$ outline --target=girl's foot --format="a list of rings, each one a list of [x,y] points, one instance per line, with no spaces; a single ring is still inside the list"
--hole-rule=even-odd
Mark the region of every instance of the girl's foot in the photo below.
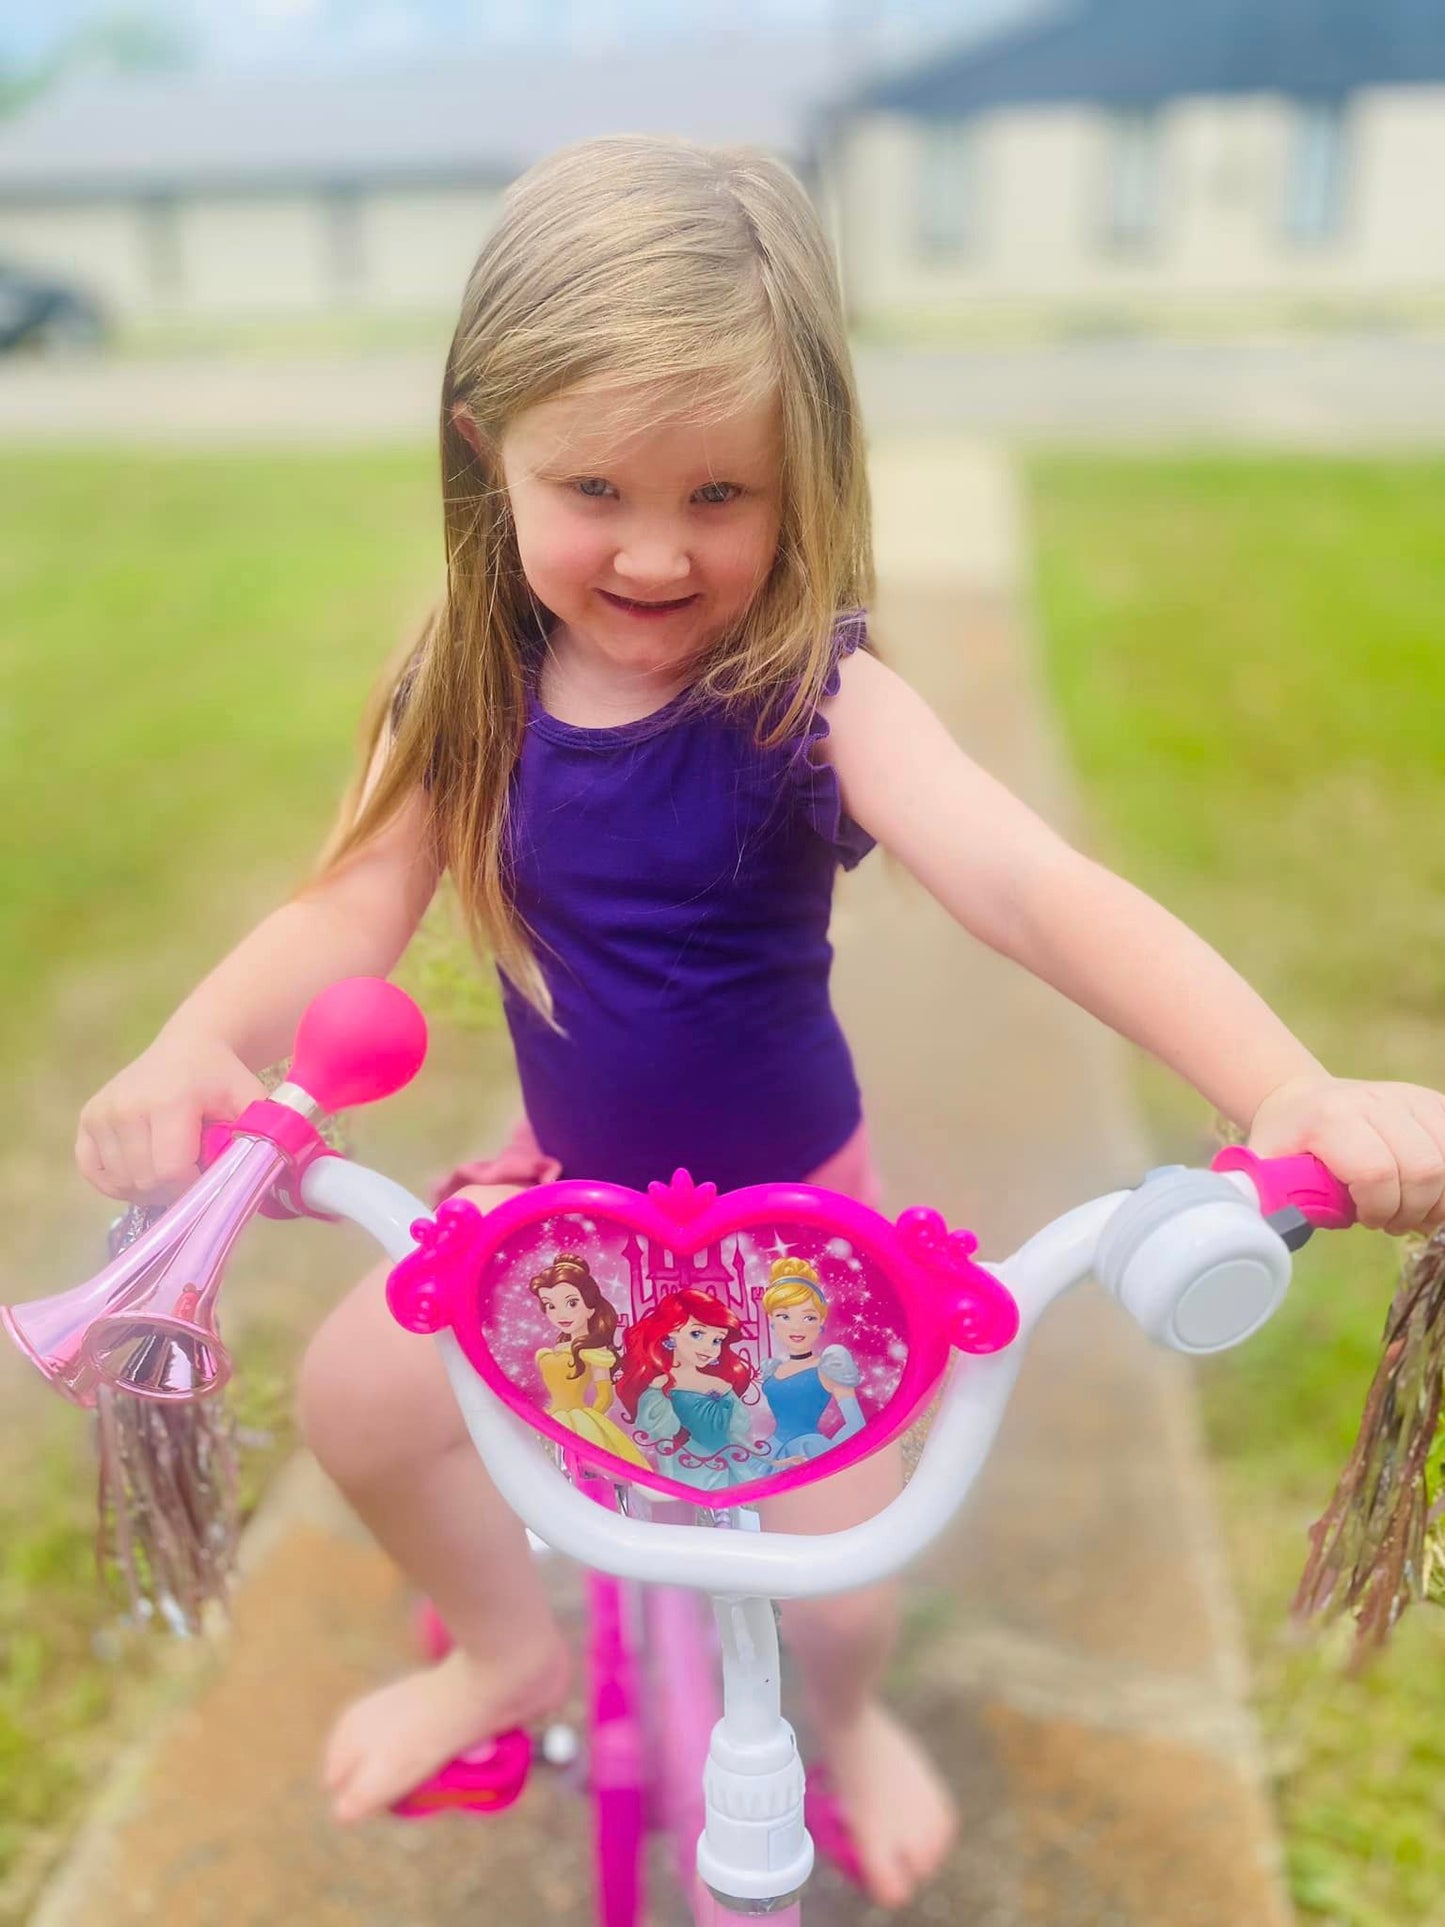
[[[498,1732],[545,1717],[559,1709],[569,1687],[571,1664],[566,1644],[557,1636],[526,1652],[512,1647],[504,1661],[478,1659],[457,1647],[434,1666],[410,1674],[353,1703],[339,1718],[327,1743],[322,1778],[331,1797],[333,1818],[346,1825],[382,1811],[458,1755],[479,1746]]]
[[[938,1870],[951,1845],[956,1827],[956,1811],[950,1794],[915,1740],[879,1703],[873,1700],[850,1726],[828,1730],[823,1745],[833,1793],[850,1829],[870,1897],[881,1906],[895,1908],[904,1905],[919,1887]]]

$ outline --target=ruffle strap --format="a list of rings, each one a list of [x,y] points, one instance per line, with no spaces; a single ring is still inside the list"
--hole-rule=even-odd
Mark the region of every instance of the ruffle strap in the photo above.
[[[867,636],[867,613],[859,609],[838,617],[833,633],[833,661],[818,705],[788,756],[788,774],[812,828],[831,847],[844,870],[856,867],[875,845],[875,838],[845,814],[837,773],[821,756],[821,745],[831,732],[821,704],[838,693],[841,685],[840,663],[865,643]]]

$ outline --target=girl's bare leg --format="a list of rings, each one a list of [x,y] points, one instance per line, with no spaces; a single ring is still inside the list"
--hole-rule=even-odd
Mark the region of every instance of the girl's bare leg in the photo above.
[[[324,1774],[337,1820],[353,1821],[384,1808],[450,1759],[499,1731],[552,1712],[566,1693],[570,1663],[519,1522],[500,1498],[471,1445],[435,1346],[398,1328],[384,1303],[385,1266],[368,1275],[334,1311],[314,1338],[302,1368],[299,1394],[302,1425],[308,1444],[385,1550],[433,1602],[457,1644],[445,1661],[413,1672],[353,1704],[339,1719],[327,1746]],[[485,1208],[510,1192],[475,1190],[467,1193]]]
[[[899,1625],[900,1585],[891,1582],[846,1594],[785,1603],[782,1619],[783,1640],[798,1666],[809,1720],[823,1750],[835,1791],[848,1818],[872,1897],[882,1906],[899,1907],[936,1870],[949,1849],[957,1820],[951,1796],[915,1739],[884,1707],[878,1694]],[[808,1533],[835,1531],[873,1516],[900,1491],[902,1480],[902,1451],[896,1444],[828,1480],[764,1503],[764,1523],[769,1530]]]

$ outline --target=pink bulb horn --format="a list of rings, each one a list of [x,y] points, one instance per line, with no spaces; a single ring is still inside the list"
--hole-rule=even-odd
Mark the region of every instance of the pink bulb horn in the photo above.
[[[421,1011],[407,993],[383,978],[359,977],[340,981],[319,994],[306,1009],[297,1032],[289,1081],[299,1086],[326,1111],[332,1113],[389,1096],[410,1082],[421,1067],[427,1052],[427,1026]]]

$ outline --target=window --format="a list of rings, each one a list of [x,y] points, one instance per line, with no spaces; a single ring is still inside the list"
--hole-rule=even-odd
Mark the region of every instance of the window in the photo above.
[[[1346,168],[1345,111],[1342,101],[1299,102],[1291,130],[1285,189],[1284,226],[1288,239],[1305,245],[1326,242],[1339,233],[1343,210]]]
[[[1104,237],[1109,246],[1124,250],[1145,247],[1156,238],[1159,224],[1160,126],[1158,115],[1148,108],[1118,112],[1111,118],[1105,188]]]
[[[978,236],[979,195],[978,128],[972,121],[928,123],[922,128],[918,183],[918,243],[923,254],[950,259],[966,254],[975,246]]]

